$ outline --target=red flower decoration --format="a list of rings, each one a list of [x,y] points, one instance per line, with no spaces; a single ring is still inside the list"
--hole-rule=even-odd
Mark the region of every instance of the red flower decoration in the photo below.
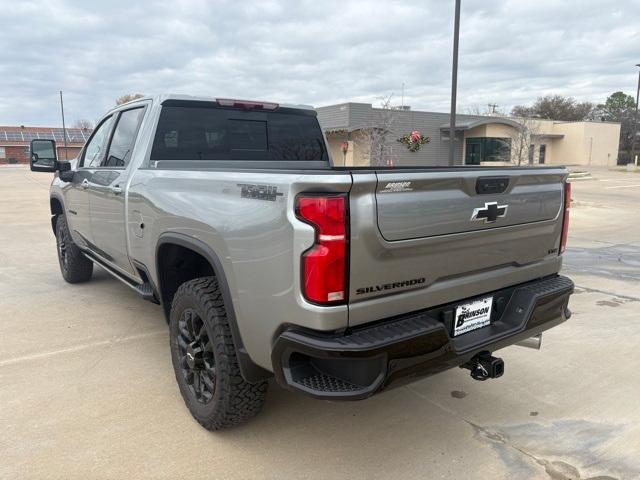
[[[401,137],[396,140],[399,142],[405,144],[410,151],[415,152],[420,151],[421,146],[430,142],[429,137],[422,135],[419,131],[415,130],[408,134]]]

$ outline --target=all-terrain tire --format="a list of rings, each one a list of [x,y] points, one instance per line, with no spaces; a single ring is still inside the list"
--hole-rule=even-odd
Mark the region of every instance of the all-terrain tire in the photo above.
[[[93,262],[84,256],[78,247],[73,241],[68,226],[65,215],[59,215],[56,222],[56,239],[58,258],[62,275],[67,282],[73,284],[87,281],[91,278],[93,270]]]
[[[266,398],[267,382],[250,383],[245,381],[240,372],[236,354],[236,349],[228,321],[224,303],[216,277],[202,277],[183,283],[177,291],[173,299],[170,315],[170,341],[172,360],[177,382],[186,405],[194,418],[207,430],[217,430],[236,426],[250,419],[260,412]],[[188,362],[194,363],[194,356],[201,359],[199,365],[192,366]],[[195,387],[196,383],[201,387],[199,392]]]

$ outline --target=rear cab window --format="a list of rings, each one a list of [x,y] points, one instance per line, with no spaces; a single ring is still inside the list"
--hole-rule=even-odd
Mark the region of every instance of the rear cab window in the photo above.
[[[328,166],[329,162],[322,132],[314,111],[281,107],[271,111],[264,110],[223,107],[214,102],[168,100],[163,103],[150,157],[152,162],[231,162],[257,162],[264,167],[273,167],[279,164],[311,165],[315,167]]]

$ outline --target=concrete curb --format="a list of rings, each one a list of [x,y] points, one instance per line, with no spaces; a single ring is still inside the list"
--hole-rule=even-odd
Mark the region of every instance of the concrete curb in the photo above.
[[[587,180],[592,179],[591,172],[587,171],[576,171],[574,172],[570,172],[568,177],[571,181],[580,180]]]

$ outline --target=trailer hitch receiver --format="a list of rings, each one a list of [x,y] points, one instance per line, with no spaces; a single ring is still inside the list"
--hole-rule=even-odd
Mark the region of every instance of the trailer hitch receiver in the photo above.
[[[497,378],[503,375],[504,371],[504,362],[501,358],[493,357],[490,352],[481,352],[476,355],[468,362],[462,365],[461,368],[468,369],[472,378],[479,381],[483,381],[492,378]]]

